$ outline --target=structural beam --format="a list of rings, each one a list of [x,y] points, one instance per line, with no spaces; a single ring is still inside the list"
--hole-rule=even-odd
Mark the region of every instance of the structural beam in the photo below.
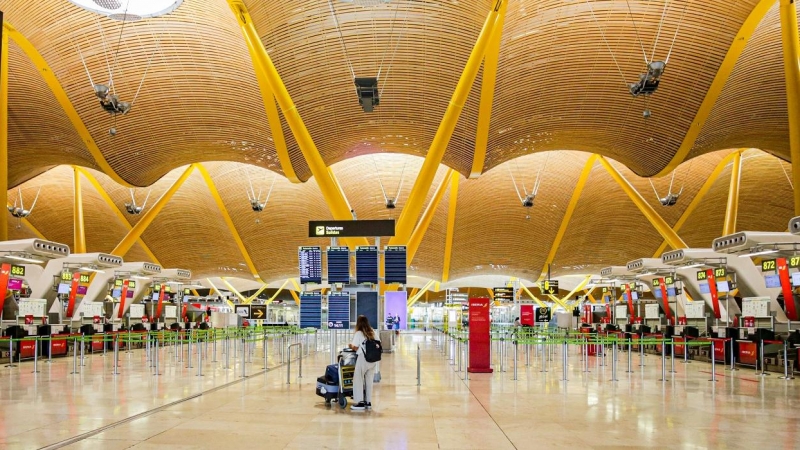
[[[111,253],[118,256],[123,257],[130,249],[169,201],[175,193],[188,178],[192,171],[197,167],[195,163],[186,168],[182,174],[146,213],[142,217],[123,239],[114,249]]]
[[[126,227],[129,232],[132,228],[130,223],[97,179],[87,170],[78,166],[74,166],[72,167],[85,177],[113,212],[122,225]],[[145,243],[141,237],[137,241],[153,263],[160,264],[160,262]]]
[[[247,298],[244,302],[245,304],[249,304],[259,296],[268,286],[267,284],[263,284],[254,294]]]
[[[741,151],[736,151],[734,155],[732,166],[730,182],[722,235],[724,236],[735,233],[738,213],[739,197],[740,183],[741,179],[742,157]]]
[[[352,219],[352,209],[340,184],[333,171],[329,166],[325,170],[340,196],[344,201],[349,215],[344,219],[335,219],[338,220],[348,220]],[[368,241],[365,237],[355,238],[357,237],[352,237],[348,238],[340,238],[342,245],[346,245],[353,249],[359,245],[365,246],[370,245]],[[383,267],[381,264],[381,271]]]
[[[788,112],[790,154],[792,163],[792,177],[794,188],[793,193],[795,215],[800,215],[800,38],[798,34],[798,26],[796,6],[794,0],[780,0],[780,17],[785,75]]]
[[[276,99],[306,161],[332,214],[333,218],[337,220],[350,220],[352,216],[346,200],[341,193],[327,171],[327,167],[321,156],[285,86],[277,70],[263,45],[243,0],[227,0],[237,20],[254,57],[254,66],[257,72],[261,71]]]
[[[276,299],[288,283],[289,283],[290,279],[286,279],[282,285],[280,287],[275,293],[275,294],[266,301],[265,304],[269,304]]]
[[[581,290],[588,284],[591,279],[591,275],[589,275],[571,291],[565,296],[561,298],[561,302],[566,302],[570,300],[577,292]]]
[[[409,299],[407,303],[407,307],[413,306],[423,295],[427,293],[430,288],[434,285],[435,281],[430,279],[418,292]]]
[[[243,304],[247,302],[247,298],[243,295],[230,284],[224,277],[220,277],[220,279],[225,286],[233,293],[238,297]]]
[[[507,2],[503,2],[497,18],[495,27],[485,53],[483,64],[480,101],[476,136],[472,167],[469,178],[477,178],[482,174],[484,166],[489,132],[495,86],[504,21],[507,6]]]
[[[775,4],[775,0],[760,0],[740,28],[718,70],[680,146],[671,160],[656,176],[664,176],[675,170],[686,157],[694,146],[697,139],[717,100],[721,94],[740,56],[749,42],[755,30],[770,9]]]
[[[213,290],[217,292],[220,296],[222,295],[222,291],[214,285],[210,278],[206,278],[207,281]],[[235,311],[235,306],[230,300],[226,299],[226,302],[230,307],[232,311]],[[209,292],[209,295],[211,295],[211,292]]]
[[[406,242],[407,248],[407,265],[411,265],[415,255],[420,246],[426,232],[430,224],[447,187],[447,181],[455,172],[451,169],[448,170],[434,194],[430,202],[426,208],[419,223],[414,230],[410,237],[407,241],[402,241],[396,236],[390,238],[389,245],[401,245]]]
[[[442,282],[447,282],[449,279],[453,242],[457,205],[458,190],[459,184],[459,173],[454,171],[451,175],[450,180],[450,187],[449,208],[446,232],[445,245],[443,263],[443,269]]]
[[[260,89],[269,126],[271,131],[276,153],[282,170],[285,177],[292,183],[301,183],[293,167],[291,159],[288,152],[286,141],[281,124],[273,92],[263,70],[258,66],[257,57],[253,46],[245,33],[245,38],[251,59],[254,65],[254,70]]]
[[[651,224],[673,248],[678,249],[687,247],[683,241],[667,223],[624,177],[603,157],[599,156],[599,160],[612,177],[629,197]]]
[[[735,153],[732,152],[720,161],[715,168],[709,175],[706,180],[673,227],[673,230],[677,233],[685,223],[694,210],[698,207],[704,197],[711,188],[727,165],[735,157]],[[653,257],[660,257],[669,245],[665,239],[654,254]]]
[[[294,287],[297,292],[302,292],[302,289],[297,280],[293,278],[290,279]],[[300,300],[298,296],[295,291],[290,291],[290,292],[296,303],[296,304],[300,305]]]
[[[534,295],[532,293],[520,280],[520,286],[525,293],[532,299],[536,302],[538,306],[543,307],[547,307],[547,305],[546,305]]]
[[[86,253],[86,246],[84,220],[82,195],[81,180],[81,174],[77,169],[73,169],[74,187],[73,221],[74,241],[74,245],[72,250],[76,253]]]
[[[396,234],[401,241],[406,241],[410,238],[426,198],[442,160],[457,122],[475,78],[497,22],[499,11],[506,0],[492,0],[493,7],[488,15],[459,80],[454,92],[431,144],[419,173],[404,207],[397,221]]]
[[[8,135],[9,131],[8,126],[8,92],[9,70],[8,66],[9,38],[7,32],[1,32],[2,37],[0,44],[0,195],[4,203],[8,204]],[[4,241],[8,240],[8,213],[4,211],[0,215],[0,241]],[[2,12],[0,12],[0,19],[2,19]]]
[[[77,112],[63,88],[50,67],[34,46],[20,33],[7,22],[3,21],[4,35],[8,34],[26,55],[37,69],[52,92],[57,101],[62,108],[78,134],[100,170],[119,184],[128,187],[134,187],[116,173],[108,163]],[[8,91],[4,87],[3,92]]]
[[[255,279],[261,281],[260,276],[241,238],[215,185],[211,177],[208,172],[202,164],[196,164],[197,169],[203,178],[233,238],[243,257],[248,268]]]
[[[555,238],[552,244],[539,278],[540,281],[547,272],[547,268],[554,260],[575,209],[580,198],[589,176],[598,158],[598,154],[592,154],[585,164],[583,169],[580,174],[565,212]]]

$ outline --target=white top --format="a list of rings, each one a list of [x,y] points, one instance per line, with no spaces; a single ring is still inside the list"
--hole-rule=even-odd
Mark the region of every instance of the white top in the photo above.
[[[362,346],[363,343],[366,339],[365,335],[360,331],[356,331],[353,337],[351,344],[353,346],[358,347],[358,352],[363,356],[365,355]]]

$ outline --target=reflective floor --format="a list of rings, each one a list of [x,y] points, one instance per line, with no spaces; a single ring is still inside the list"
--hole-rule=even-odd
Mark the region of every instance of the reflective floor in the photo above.
[[[541,355],[532,349],[528,361],[522,348],[519,354],[518,380],[514,382],[513,357],[508,355],[501,373],[499,363],[494,374],[469,374],[458,370],[457,361],[449,361],[430,334],[409,334],[400,336],[395,353],[385,354],[381,366],[382,381],[376,386],[373,412],[355,412],[327,406],[314,393],[314,383],[331,359],[328,350],[310,355],[303,361],[304,377],[297,378],[297,363],[292,366],[292,384],[288,384],[285,365],[263,374],[259,348],[245,368],[250,376],[241,381],[241,364],[225,363],[219,354],[215,363],[206,355],[203,377],[198,377],[196,356],[191,369],[167,350],[163,351],[160,376],[154,376],[143,352],[121,353],[119,375],[113,375],[112,358],[96,354],[87,358],[83,374],[72,375],[72,358],[39,364],[40,374],[31,374],[32,362],[13,368],[0,368],[0,448],[40,448],[110,425],[118,424],[62,448],[135,449],[196,448],[407,448],[411,449],[612,448],[800,448],[800,380],[778,380],[779,373],[759,378],[751,368],[732,372],[717,364],[717,382],[711,382],[711,367],[708,363],[675,361],[675,374],[667,358],[667,381],[662,383],[661,357],[647,356],[642,368],[638,352],[631,356],[632,373],[627,373],[628,355],[620,351],[616,382],[612,380],[611,355],[604,362],[591,356],[585,366],[577,349],[569,352],[567,382],[562,381],[562,358],[558,347],[543,373]],[[421,349],[422,386],[416,386],[416,345]],[[123,419],[161,407],[151,414],[120,424]],[[269,366],[279,366],[279,357],[271,348]],[[169,404],[202,393],[192,399]]]

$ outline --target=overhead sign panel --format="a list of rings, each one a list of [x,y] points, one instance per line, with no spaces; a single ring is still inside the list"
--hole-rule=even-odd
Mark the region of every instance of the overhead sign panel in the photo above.
[[[350,296],[348,292],[340,292],[336,293],[331,293],[328,297],[328,329],[350,329]]]
[[[544,280],[540,282],[540,289],[542,294],[549,295],[554,295],[558,293],[559,287],[558,280]]]
[[[376,246],[358,246],[356,249],[356,283],[359,284],[367,283],[376,284],[378,283],[378,250]]]
[[[407,284],[407,251],[406,246],[385,246],[384,263],[385,268],[384,272],[385,282],[387,284],[394,283]]]
[[[298,252],[300,279],[300,283],[322,283],[322,265],[321,248],[314,246],[301,246]]]
[[[321,328],[321,316],[322,296],[318,293],[307,293],[303,292],[300,297],[300,328]]]
[[[395,236],[395,222],[392,218],[388,220],[373,220],[329,221],[309,221],[309,237],[368,237],[391,236]]]
[[[514,287],[495,287],[493,289],[494,301],[514,301]]]
[[[328,283],[339,283],[350,284],[350,255],[349,248],[345,246],[339,247],[327,247],[327,261]]]
[[[266,305],[250,305],[250,319],[266,319]]]

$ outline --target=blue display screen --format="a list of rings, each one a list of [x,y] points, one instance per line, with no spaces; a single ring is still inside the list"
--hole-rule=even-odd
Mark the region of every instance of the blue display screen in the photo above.
[[[703,294],[710,294],[710,290],[708,282],[704,282],[699,284],[700,292]]]
[[[764,275],[766,287],[769,288],[781,288],[779,275],[775,274],[772,274],[768,275]]]
[[[322,316],[321,312],[322,300],[322,296],[318,293],[301,293],[300,298],[300,328],[321,328],[321,320]]]

